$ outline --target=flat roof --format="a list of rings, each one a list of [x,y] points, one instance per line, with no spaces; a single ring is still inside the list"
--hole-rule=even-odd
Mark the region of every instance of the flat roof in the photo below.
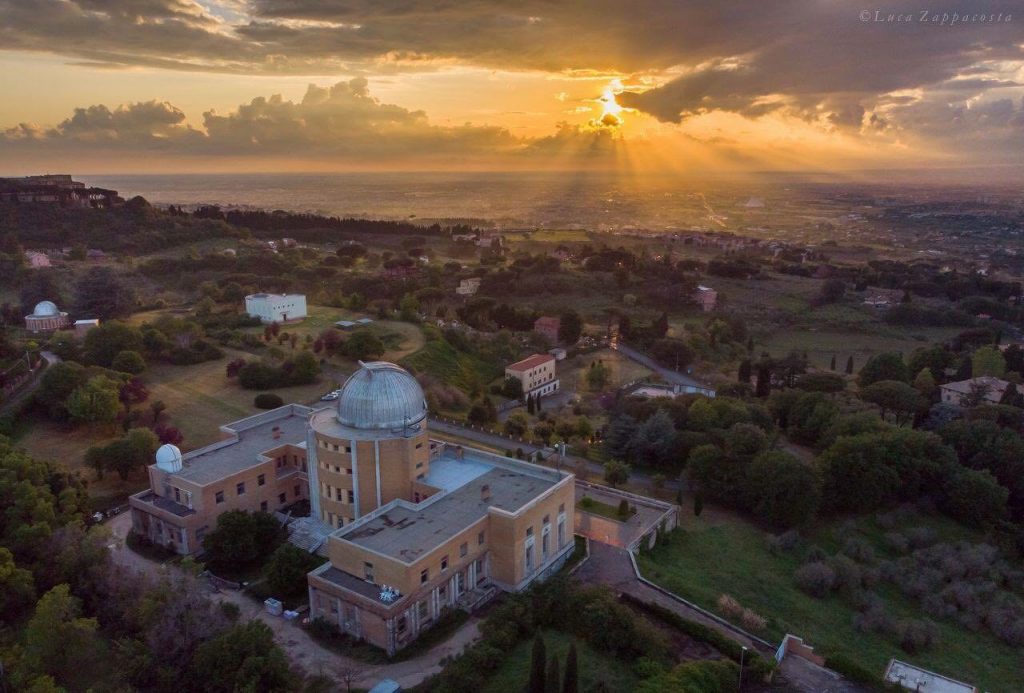
[[[172,476],[201,485],[212,483],[259,464],[261,453],[285,445],[305,446],[307,422],[313,409],[300,405],[291,404],[222,426],[220,430],[232,436],[183,455],[183,469]],[[279,428],[280,435],[275,437],[274,428]]]
[[[336,531],[335,536],[356,545],[410,564],[483,518],[494,508],[514,513],[559,483],[566,475],[509,459],[504,459],[464,447],[461,460],[451,448],[446,448],[441,458],[431,463],[431,474],[435,483],[459,484],[418,504],[394,502],[385,506],[365,520]],[[483,489],[486,485],[489,489],[489,499],[483,500]],[[430,483],[430,475],[423,480]],[[434,474],[435,464],[439,470]]]
[[[891,660],[884,677],[886,681],[897,684],[907,689],[917,691],[927,691],[927,693],[973,693],[978,689],[973,685],[958,681],[901,661],[893,659]]]

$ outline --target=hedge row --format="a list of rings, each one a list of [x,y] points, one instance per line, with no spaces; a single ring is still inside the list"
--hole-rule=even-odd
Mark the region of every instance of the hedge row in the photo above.
[[[660,605],[643,601],[624,592],[620,597],[621,600],[695,639],[711,645],[723,655],[736,662],[743,659],[744,667],[762,679],[766,679],[776,667],[774,660],[768,660],[755,651],[748,648],[745,654],[741,644],[715,629],[700,623],[686,619]]]

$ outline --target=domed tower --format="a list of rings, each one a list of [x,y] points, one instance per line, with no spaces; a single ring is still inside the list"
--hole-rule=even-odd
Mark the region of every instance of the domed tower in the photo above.
[[[393,363],[381,362],[360,363],[360,369],[343,385],[336,407],[315,412],[311,418],[307,448],[312,516],[338,528],[396,498],[414,501],[414,485],[427,474],[429,467],[429,444],[426,424],[427,406],[422,388],[411,374]]]

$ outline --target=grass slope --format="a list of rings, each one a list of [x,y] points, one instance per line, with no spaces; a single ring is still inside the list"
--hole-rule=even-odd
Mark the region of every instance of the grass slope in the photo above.
[[[1024,691],[1024,670],[1020,666],[1020,652],[984,632],[969,632],[951,621],[936,619],[939,640],[928,652],[912,655],[902,651],[896,643],[883,635],[859,632],[853,628],[854,609],[838,595],[816,600],[797,589],[791,575],[800,564],[801,551],[775,554],[769,551],[766,533],[734,516],[705,511],[703,518],[684,517],[684,531],[671,542],[637,558],[640,569],[647,578],[704,607],[717,612],[716,599],[724,592],[769,619],[767,637],[778,642],[787,632],[803,637],[821,655],[844,653],[871,670],[881,674],[890,658],[896,657],[992,691]],[[916,604],[907,600],[894,588],[882,582],[876,591],[886,600],[896,618],[918,618],[926,616]],[[840,545],[837,525],[831,524],[816,529],[807,540],[832,554]],[[920,520],[937,530],[942,541],[971,538],[965,530],[939,517]],[[882,530],[870,518],[859,522],[862,536],[872,542],[881,557],[888,557],[881,543]]]

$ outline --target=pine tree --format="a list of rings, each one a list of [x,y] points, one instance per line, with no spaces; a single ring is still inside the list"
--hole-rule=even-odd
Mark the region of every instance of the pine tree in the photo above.
[[[532,395],[528,394],[526,399],[527,403],[527,409],[529,414],[532,415],[536,413],[536,410],[533,397]]]
[[[542,396],[538,393],[535,398],[535,409],[538,414],[542,411]]]
[[[830,363],[830,370],[835,372],[837,364],[836,355],[832,355]]]
[[[528,689],[528,693],[546,693],[545,678],[546,650],[543,638],[539,630],[534,637],[531,659],[531,665]]]
[[[565,669],[565,674],[562,689],[562,693],[578,693],[578,676],[577,651],[574,641],[570,646],[567,657]]]
[[[553,654],[549,662],[545,682],[545,689],[546,693],[559,693],[561,680],[559,661],[557,654]]]
[[[851,354],[848,358],[845,369],[845,374],[852,375],[854,371],[854,362],[853,357]]]
[[[694,495],[693,502],[693,511],[695,516],[698,517],[701,515],[703,508],[703,494],[698,490]]]
[[[745,383],[749,383],[752,375],[752,367],[749,359],[745,359],[739,364],[738,375],[738,382]]]

